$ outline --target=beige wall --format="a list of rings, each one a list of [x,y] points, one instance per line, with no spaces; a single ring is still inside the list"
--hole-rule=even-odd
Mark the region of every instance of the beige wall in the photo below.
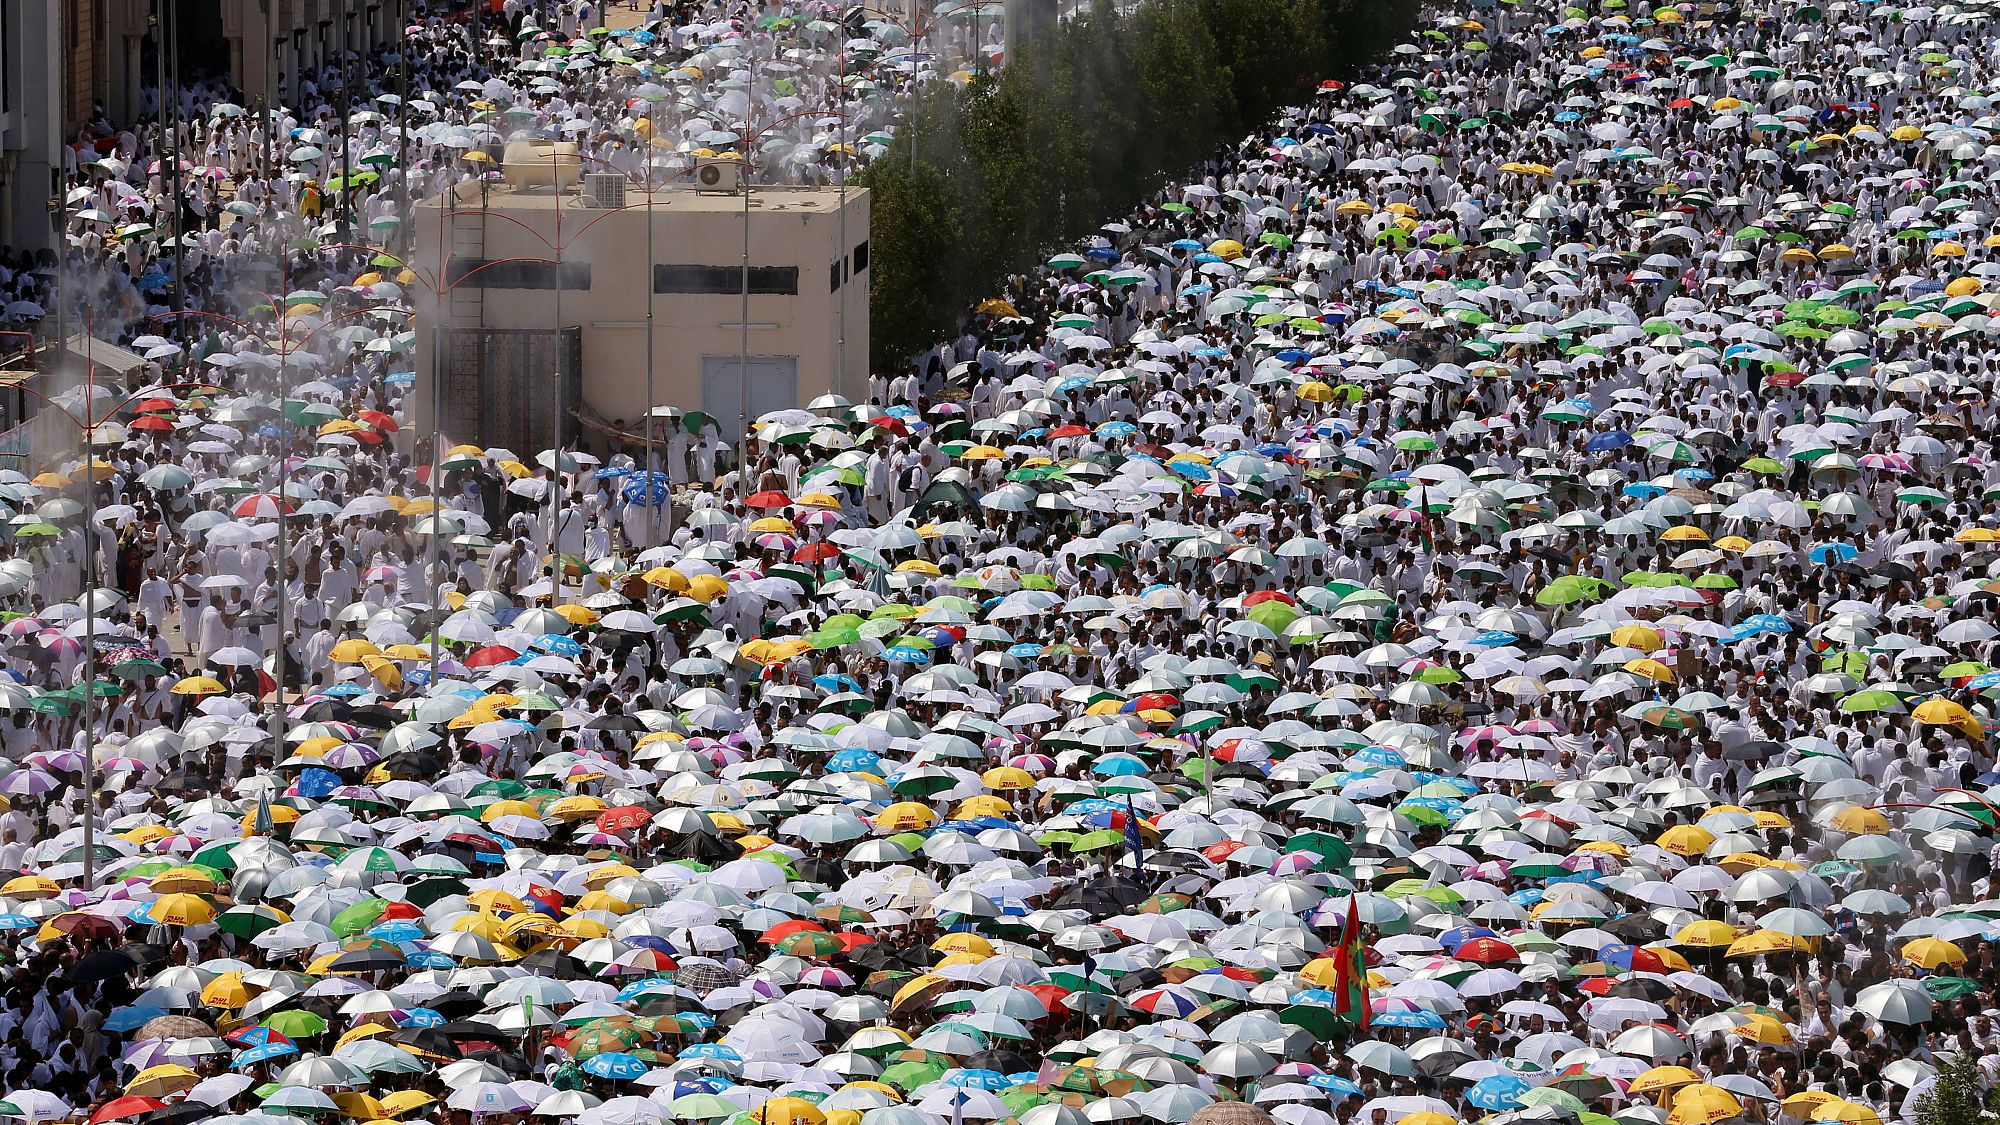
[[[454,216],[436,198],[420,204],[415,224],[417,272],[429,282],[442,277],[453,244],[460,258],[553,258],[559,244],[563,262],[589,262],[592,289],[562,294],[560,324],[582,328],[582,399],[596,414],[636,425],[647,411],[646,319],[650,294],[653,319],[653,404],[701,409],[703,356],[736,358],[743,343],[740,290],[719,294],[651,294],[652,262],[740,268],[743,254],[743,201],[740,195],[713,195],[682,188],[659,190],[648,208],[644,191],[631,191],[623,211],[595,211],[578,207],[574,195],[564,197],[559,228],[553,194],[492,191],[482,219],[477,186],[464,189]],[[751,194],[750,261],[753,267],[794,266],[800,271],[797,295],[752,295],[749,300],[748,356],[796,358],[796,406],[831,390],[857,399],[866,395],[868,343],[867,273],[850,274],[838,292],[831,290],[832,264],[842,257],[842,207],[836,190],[760,186]],[[429,295],[420,303],[413,436],[430,430],[432,326],[554,328],[559,324],[553,291],[486,289],[472,295],[470,279],[444,300]],[[845,192],[845,243],[850,252],[868,239],[869,203],[865,189]],[[736,430],[735,408],[719,421],[726,433]],[[838,359],[843,322],[845,363]]]
[[[233,83],[244,92],[247,106],[271,89],[279,102],[289,104],[288,89],[300,73],[318,74],[336,59],[344,36],[347,47],[361,54],[400,36],[406,0],[175,0],[183,6],[203,5],[218,12],[228,46]],[[105,33],[105,102],[115,122],[128,122],[137,116],[144,63],[142,55],[154,0],[109,0]],[[279,36],[287,37],[281,54],[277,51]]]

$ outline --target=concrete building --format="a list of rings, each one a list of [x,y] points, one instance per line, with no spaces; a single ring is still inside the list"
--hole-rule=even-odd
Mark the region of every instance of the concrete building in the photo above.
[[[655,405],[704,411],[726,435],[737,435],[743,421],[832,392],[859,398],[867,380],[869,198],[864,188],[837,188],[753,187],[748,195],[749,316],[743,316],[746,200],[743,192],[623,186],[621,206],[591,208],[566,175],[561,193],[546,185],[469,184],[419,204],[413,226],[419,310],[412,436],[429,433],[435,413],[448,440],[502,446],[525,455],[551,446],[560,404],[563,441],[637,433]],[[652,394],[648,395],[648,313]]]
[[[90,116],[98,60],[97,8],[94,0],[42,0],[36,3],[0,3],[0,245],[39,249],[53,244],[48,202],[55,192],[62,148],[66,138]]]
[[[337,69],[342,47],[362,56],[400,37],[409,0],[93,0],[106,6],[103,52],[106,57],[103,99],[114,122],[128,122],[140,116],[142,88],[154,82],[161,54],[156,37],[164,26],[170,33],[165,41],[184,75],[222,72],[242,92],[246,108],[263,98],[290,103],[302,75],[313,77],[323,90]]]

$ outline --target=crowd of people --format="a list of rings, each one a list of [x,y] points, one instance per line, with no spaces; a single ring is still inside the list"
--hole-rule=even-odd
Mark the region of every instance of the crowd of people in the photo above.
[[[781,1125],[1279,1125],[1957,1123],[2000,1077],[2000,975],[1994,944],[1996,596],[1994,115],[1988,5],[1527,3],[1441,6],[1360,82],[1326,81],[1297,107],[967,313],[960,333],[867,387],[758,418],[747,435],[678,426],[656,443],[507,451],[409,433],[410,293],[394,256],[409,199],[492,169],[479,157],[516,134],[568,138],[636,178],[740,142],[752,122],[843,97],[849,110],[758,148],[767,179],[834,176],[884,142],[913,84],[950,77],[873,15],[806,4],[673,10],[598,34],[585,8],[426,12],[408,31],[414,76],[399,102],[400,58],[368,62],[369,99],[306,97],[273,138],[220,87],[183,91],[188,146],[203,153],[178,254],[149,229],[173,195],[140,128],[78,165],[61,265],[14,272],[16,291],[146,359],[128,387],[84,383],[57,396],[90,452],[3,478],[0,781],[0,1114],[30,1122],[543,1121]]]

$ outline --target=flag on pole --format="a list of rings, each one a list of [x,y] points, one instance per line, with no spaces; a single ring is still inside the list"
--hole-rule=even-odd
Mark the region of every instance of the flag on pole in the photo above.
[[[1363,942],[1361,933],[1357,896],[1350,895],[1338,949],[1334,954],[1336,971],[1334,1013],[1363,1032],[1369,1028],[1371,1017]]]
[[[1142,870],[1144,861],[1143,840],[1131,794],[1127,794],[1127,805],[1124,831],[1126,846],[1133,856],[1135,871]]]

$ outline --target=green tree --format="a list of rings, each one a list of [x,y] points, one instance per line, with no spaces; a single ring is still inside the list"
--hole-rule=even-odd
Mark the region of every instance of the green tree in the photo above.
[[[1995,1125],[1996,1116],[1986,1110],[1982,1088],[1982,1075],[1976,1059],[1968,1052],[1960,1052],[1940,1067],[1936,1083],[1917,1100],[1916,1117],[1920,1125]]]
[[[876,369],[893,371],[951,327],[956,317],[1002,283],[1139,203],[1166,180],[1228,145],[1287,105],[1301,104],[1321,76],[1344,73],[1408,30],[1418,9],[1410,0],[1143,0],[1121,14],[1110,0],[1092,0],[1092,5],[1017,48],[997,75],[983,74],[963,84],[936,82],[910,105],[894,145],[860,177],[872,191],[871,336]]]

